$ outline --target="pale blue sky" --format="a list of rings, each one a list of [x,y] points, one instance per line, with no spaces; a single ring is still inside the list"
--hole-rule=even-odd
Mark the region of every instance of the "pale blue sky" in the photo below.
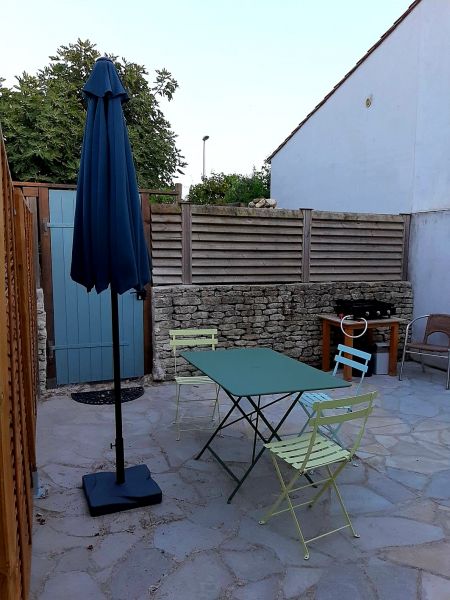
[[[264,160],[409,6],[412,0],[254,0],[131,0],[127,2],[114,0],[80,0],[71,2],[62,0],[17,0],[2,5],[2,33],[0,41],[1,75],[11,84],[15,75],[25,71],[32,73],[45,65],[58,46],[74,42],[78,37],[94,41],[101,52],[111,52],[146,66],[152,78],[155,68],[168,68],[180,85],[171,103],[163,102],[162,107],[178,137],[178,144],[189,164],[181,180],[186,194],[190,184],[200,181],[202,170],[202,136],[210,135],[206,145],[206,171],[249,173],[254,165],[259,168]]]

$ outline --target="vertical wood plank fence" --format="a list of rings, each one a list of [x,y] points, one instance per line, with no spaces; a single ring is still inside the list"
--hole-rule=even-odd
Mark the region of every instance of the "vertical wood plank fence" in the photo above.
[[[316,211],[309,209],[291,210],[255,209],[219,206],[201,206],[183,202],[176,205],[152,205],[150,218],[151,228],[151,249],[154,285],[201,284],[318,282],[325,281],[375,281],[407,279],[408,242],[410,215],[377,215],[353,213],[336,213]]]
[[[0,596],[1,600],[24,600],[28,599],[31,562],[32,515],[32,472],[36,469],[35,438],[36,398],[38,386],[37,363],[37,320],[36,309],[35,266],[33,254],[33,220],[31,211],[21,191],[13,189],[3,139],[0,144]]]

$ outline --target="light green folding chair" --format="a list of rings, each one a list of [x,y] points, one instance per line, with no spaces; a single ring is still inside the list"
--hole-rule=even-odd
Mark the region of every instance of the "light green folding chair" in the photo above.
[[[349,527],[355,537],[359,537],[355,531],[336,483],[336,479],[345,467],[351,460],[359,446],[364,433],[367,420],[373,409],[373,403],[376,396],[376,391],[363,395],[327,401],[319,402],[314,405],[314,416],[310,421],[312,430],[298,437],[269,443],[264,446],[271,452],[272,460],[281,485],[282,492],[265,516],[261,519],[260,524],[265,524],[271,517],[289,511],[295,523],[304,552],[305,560],[309,559],[308,543]],[[307,505],[311,508],[330,486],[335,490],[346,524],[337,528],[308,539],[304,538],[295,509]],[[357,420],[361,422],[352,447],[345,449],[328,437],[320,433],[321,428]],[[328,477],[298,487],[293,487],[301,475],[306,475],[310,470],[325,466]],[[316,487],[323,485],[310,500],[296,504],[296,499],[291,498],[291,494],[312,486]],[[284,461],[293,467],[296,471],[291,480],[287,483],[283,479],[277,459]],[[342,414],[327,414],[351,405],[353,411]],[[287,508],[277,510],[284,500],[287,504]],[[338,465],[334,471],[329,467],[334,464]]]
[[[361,386],[368,369],[368,363],[371,358],[371,354],[355,348],[341,344],[339,344],[337,349],[339,353],[334,357],[335,365],[332,375],[335,376],[340,365],[347,365],[361,374],[358,382],[354,389],[354,396],[358,395]],[[300,436],[309,425],[310,421],[314,414],[313,407],[315,403],[330,400],[333,398],[324,392],[308,392],[301,395],[299,400],[299,404],[307,416],[307,420],[299,433]],[[328,427],[321,431],[342,446],[343,444],[338,435],[341,426],[340,424],[335,427]],[[342,407],[349,412],[351,411],[351,406]]]
[[[217,336],[217,329],[177,329],[169,331],[170,339],[169,344],[173,351],[174,361],[174,369],[176,389],[176,412],[174,422],[177,428],[177,441],[180,440],[181,431],[188,431],[200,429],[198,425],[194,427],[182,428],[182,422],[188,422],[199,421],[199,419],[208,419],[214,424],[216,417],[220,420],[219,394],[219,386],[207,376],[182,376],[178,375],[179,365],[178,353],[180,348],[205,347],[214,351],[218,343]],[[202,386],[205,385],[214,386],[214,398],[182,398],[181,393],[181,389],[185,386]],[[213,402],[213,408],[212,415],[202,415],[182,414],[181,405],[185,404],[200,403]],[[213,424],[209,427],[203,427],[203,429],[211,429]]]

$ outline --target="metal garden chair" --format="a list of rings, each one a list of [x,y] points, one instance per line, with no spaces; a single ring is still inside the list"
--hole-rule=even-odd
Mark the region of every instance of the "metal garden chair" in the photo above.
[[[179,364],[178,359],[179,348],[206,347],[214,351],[218,342],[217,337],[217,329],[178,329],[169,331],[170,339],[169,344],[173,351],[174,361],[174,367],[176,390],[176,406],[175,423],[177,427],[177,441],[179,441],[181,431],[187,431],[199,429],[199,427],[182,428],[182,422],[198,420],[200,418],[206,418],[214,422],[217,411],[217,417],[220,421],[219,392],[219,386],[207,376],[182,376],[178,375]],[[202,386],[204,385],[214,386],[216,395],[212,398],[186,399],[181,398],[181,389],[185,386]],[[180,404],[192,404],[194,402],[209,402],[214,401],[212,416],[185,415],[181,415]]]
[[[269,450],[282,490],[280,495],[264,517],[260,520],[260,524],[265,524],[271,517],[289,511],[295,523],[304,552],[305,560],[309,559],[308,543],[349,527],[354,537],[359,537],[352,524],[336,482],[337,477],[352,459],[360,444],[368,418],[373,409],[376,391],[359,396],[317,402],[314,406],[314,418],[310,421],[312,430],[294,438],[269,443],[264,446]],[[311,508],[330,486],[334,489],[344,517],[347,524],[305,540],[295,509],[307,505]],[[351,449],[344,449],[334,441],[320,433],[320,429],[357,420],[361,422]],[[310,470],[325,466],[328,477],[298,487],[294,487],[298,479]],[[322,486],[309,500],[299,503],[291,495],[306,488]],[[297,471],[287,484],[284,480],[277,460],[284,461]],[[327,415],[328,412],[346,408],[352,407],[352,412]],[[277,510],[284,500],[287,504],[287,508]],[[332,465],[338,465],[334,471],[330,470]]]
[[[423,356],[428,356],[446,358],[447,362],[446,390],[450,388],[450,314],[430,314],[417,317],[409,322],[406,329],[404,346],[402,356],[399,375],[399,380],[402,380],[403,370],[406,353],[418,355],[421,357],[422,369],[424,371]],[[412,333],[412,325],[422,319],[427,319],[425,329],[423,340],[422,342],[414,342],[409,340]],[[441,333],[447,336],[448,342],[447,346],[429,343],[428,338],[435,333]]]
[[[368,363],[371,358],[371,354],[358,349],[341,344],[338,344],[338,353],[335,357],[335,366],[332,375],[335,376],[340,365],[347,365],[360,372],[360,378],[354,390],[354,396],[358,395],[361,386],[368,369]],[[299,398],[299,403],[307,416],[307,420],[299,434],[300,435],[304,432],[314,414],[313,406],[318,402],[327,401],[333,398],[324,392],[309,392],[304,394]],[[328,426],[322,431],[339,444],[343,445],[338,435],[340,424],[336,427]],[[349,413],[352,409],[351,404],[347,407],[344,407]],[[344,354],[352,356],[348,359]],[[356,356],[360,361],[355,360]]]

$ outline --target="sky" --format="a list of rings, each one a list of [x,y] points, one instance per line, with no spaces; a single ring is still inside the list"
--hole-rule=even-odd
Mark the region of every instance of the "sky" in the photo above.
[[[23,72],[34,73],[49,63],[48,57],[60,46],[75,42],[79,38],[93,41],[101,53],[111,53],[146,66],[152,83],[156,69],[166,68],[180,84],[171,102],[161,101],[161,107],[177,136],[177,143],[188,164],[184,175],[174,180],[183,184],[183,197],[191,185],[202,181],[203,146],[205,146],[205,175],[217,172],[250,174],[254,167],[259,170],[265,160],[273,151],[409,6],[413,0],[195,0],[130,0],[126,2],[114,0],[15,0],[2,5],[2,34],[0,38],[0,77],[5,77],[7,85],[13,85],[15,76]],[[201,138],[210,136],[205,145]]]

